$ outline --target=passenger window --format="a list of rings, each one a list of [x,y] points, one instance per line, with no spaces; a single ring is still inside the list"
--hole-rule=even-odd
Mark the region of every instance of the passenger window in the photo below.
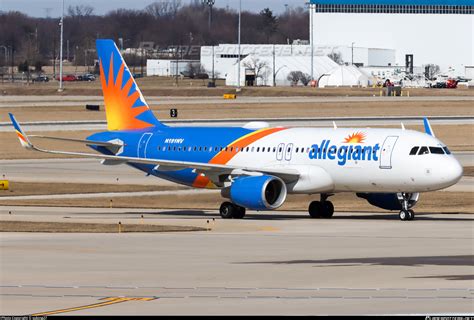
[[[410,152],[409,154],[412,155],[416,155],[419,148],[418,146],[414,147],[413,147]]]
[[[296,154],[299,150],[298,146],[295,151]]]
[[[273,153],[277,152],[276,151],[276,147],[273,147]]]
[[[443,151],[444,150],[446,154],[450,155],[451,153],[449,149],[447,148],[449,147],[443,147]]]
[[[424,147],[420,147],[420,149],[418,153],[418,155],[430,154],[429,153],[428,147],[422,146]]]
[[[444,152],[442,148],[440,147],[429,147],[430,153],[433,154],[444,154]]]

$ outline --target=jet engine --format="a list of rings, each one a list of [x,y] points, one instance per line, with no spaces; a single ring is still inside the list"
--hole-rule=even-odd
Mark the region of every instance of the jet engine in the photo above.
[[[360,198],[366,199],[371,205],[387,210],[402,210],[401,200],[403,199],[400,194],[396,193],[357,193],[356,195]],[[418,201],[419,197],[419,193],[412,193],[408,202],[408,209],[414,206]]]
[[[281,206],[285,201],[287,193],[287,189],[285,183],[278,177],[266,175],[260,176],[248,176],[236,178],[228,190],[222,190],[222,195],[231,199],[232,202],[243,207],[255,210],[272,210]]]

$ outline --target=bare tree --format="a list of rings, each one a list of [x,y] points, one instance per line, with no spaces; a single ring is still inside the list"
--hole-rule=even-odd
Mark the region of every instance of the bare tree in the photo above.
[[[85,17],[90,16],[93,14],[94,8],[90,6],[86,5],[77,5],[75,6],[69,6],[67,10],[67,15],[71,17]]]
[[[300,80],[303,73],[300,71],[292,71],[288,74],[287,79],[289,81],[290,81],[292,86],[296,86]]]
[[[151,15],[155,18],[168,17],[172,17],[176,16],[177,13],[181,7],[181,0],[162,0],[160,1],[156,1],[152,3],[145,8],[145,11]]]
[[[305,86],[307,86],[311,80],[311,76],[309,74],[305,73],[301,73],[300,78],[301,83]]]
[[[254,70],[256,79],[261,78],[263,79],[263,75],[264,75],[266,70],[269,68],[268,64],[266,61],[262,61],[258,58],[252,58],[248,61],[244,62],[243,66],[248,69],[250,69]]]
[[[330,59],[331,59],[336,63],[340,65],[341,65],[345,62],[343,62],[341,53],[337,51],[334,51],[327,55]]]
[[[434,77],[440,72],[440,68],[439,65],[433,64],[429,64],[425,65],[425,75],[429,80],[433,80]]]

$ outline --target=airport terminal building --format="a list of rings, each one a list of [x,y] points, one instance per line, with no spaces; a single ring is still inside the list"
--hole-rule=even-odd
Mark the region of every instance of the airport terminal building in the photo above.
[[[320,0],[310,0],[310,39],[314,46],[332,46],[336,45],[396,49],[396,65],[405,66],[405,55],[413,55],[415,65],[420,66],[428,64],[436,64],[440,66],[442,71],[455,75],[464,75],[467,68],[474,65],[474,0]]]

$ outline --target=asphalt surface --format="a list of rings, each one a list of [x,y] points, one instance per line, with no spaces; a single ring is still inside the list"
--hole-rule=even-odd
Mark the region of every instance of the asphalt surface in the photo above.
[[[395,116],[387,116],[385,117],[332,117],[274,118],[261,118],[257,119],[251,118],[217,119],[167,120],[161,121],[167,125],[176,126],[184,126],[188,127],[199,126],[242,126],[252,121],[266,122],[271,126],[308,127],[332,127],[334,122],[340,127],[362,127],[373,126],[396,125],[401,126],[401,122],[405,125],[422,125],[422,117],[410,116],[405,117]],[[22,127],[26,132],[35,131],[65,131],[88,130],[106,130],[106,120],[79,120],[77,121],[42,121],[21,123]],[[468,116],[435,116],[429,118],[431,124],[438,125],[474,125],[474,117]],[[0,132],[9,132],[13,129],[10,122],[0,122]]]
[[[420,214],[413,222],[401,222],[395,215],[359,213],[343,213],[331,220],[309,219],[304,212],[251,213],[243,220],[220,220],[216,211],[86,209],[70,208],[1,207],[0,218],[13,220],[86,221],[114,223],[140,223],[139,215],[144,214],[144,223],[197,225],[210,227],[213,231],[185,233],[57,234],[37,233],[0,233],[0,250],[2,265],[0,292],[0,308],[3,314],[33,314],[61,310],[59,314],[82,315],[105,314],[109,315],[146,314],[426,314],[470,314],[474,313],[473,262],[473,215]]]

